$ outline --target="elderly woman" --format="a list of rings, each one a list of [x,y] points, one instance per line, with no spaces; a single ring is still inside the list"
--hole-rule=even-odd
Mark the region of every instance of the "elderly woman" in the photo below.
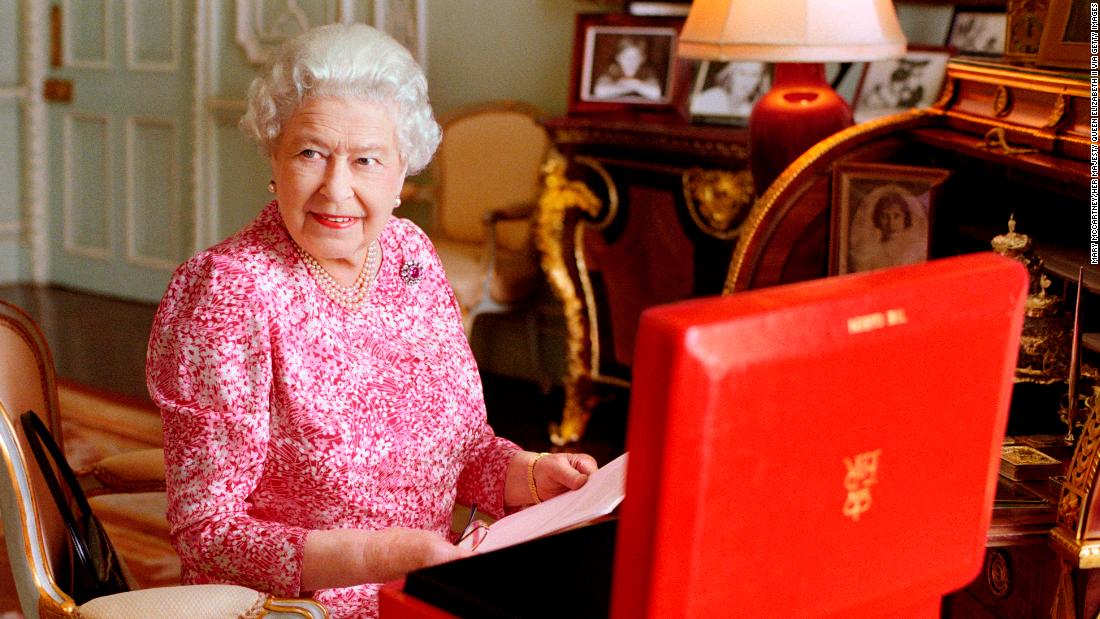
[[[495,516],[581,486],[596,466],[590,456],[557,454],[541,457],[494,435],[487,423],[479,376],[464,334],[458,307],[430,241],[412,222],[392,217],[405,176],[426,166],[441,135],[427,101],[425,76],[406,50],[384,34],[360,24],[326,26],[303,33],[277,51],[251,87],[243,127],[270,157],[274,198],[245,229],[189,260],[177,270],[157,313],[149,345],[146,379],[164,418],[170,531],[188,583],[238,583],[285,596],[312,595],[339,616],[375,616],[378,584],[418,568],[465,556],[447,537],[456,499]]]

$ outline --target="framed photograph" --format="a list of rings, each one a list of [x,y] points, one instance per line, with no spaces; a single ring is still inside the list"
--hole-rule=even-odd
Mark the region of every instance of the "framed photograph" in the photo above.
[[[830,252],[830,274],[835,275],[866,271],[922,262],[928,259],[934,207],[942,186],[951,173],[946,169],[885,164],[845,163],[834,166],[832,181]]]
[[[1038,52],[1048,8],[1047,0],[1007,0],[1007,14],[1005,53],[1005,57],[1012,60],[1027,61],[1035,61]]]
[[[723,62],[703,61],[700,65],[691,96],[689,110],[693,120],[726,124],[747,125],[753,106],[770,88],[771,83],[770,68],[765,62]]]
[[[676,17],[656,17],[621,14],[591,14],[577,13],[569,113],[620,111],[634,109],[683,112],[688,92],[691,66],[689,61],[679,59],[676,55],[677,42],[683,19]]]
[[[628,0],[626,4],[627,12],[633,15],[666,15],[679,16],[683,17],[687,15],[691,6],[691,0],[650,1],[646,0]]]
[[[953,17],[947,42],[947,46],[962,54],[975,55],[1000,56],[1005,53],[1007,13],[957,9]]]
[[[1041,36],[1036,63],[1041,66],[1077,69],[1088,69],[1090,58],[1090,0],[1050,0]]]
[[[943,86],[947,63],[952,54],[950,48],[910,46],[905,56],[899,58],[865,63],[853,103],[853,115],[856,123],[918,107],[927,107],[936,101]]]

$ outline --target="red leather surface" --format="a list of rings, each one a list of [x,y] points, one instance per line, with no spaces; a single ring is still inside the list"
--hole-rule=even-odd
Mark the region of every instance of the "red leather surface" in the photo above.
[[[454,619],[455,616],[415,597],[403,593],[404,579],[385,584],[379,591],[379,616],[388,619]]]
[[[781,616],[880,616],[922,603],[933,609],[936,598],[971,581],[980,568],[991,511],[1021,326],[1027,276],[1019,264],[992,254],[977,254],[884,271],[859,274],[653,308],[643,315],[636,350],[628,438],[631,459],[617,545],[612,604],[614,617]],[[873,483],[857,463],[878,452]]]

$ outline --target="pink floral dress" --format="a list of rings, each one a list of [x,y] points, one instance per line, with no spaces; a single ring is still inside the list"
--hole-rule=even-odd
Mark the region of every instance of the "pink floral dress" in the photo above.
[[[519,447],[495,435],[487,423],[479,375],[463,331],[458,307],[431,242],[417,226],[393,217],[379,237],[383,262],[365,307],[349,312],[330,300],[311,277],[293,245],[273,201],[249,226],[211,249],[199,253],[177,270],[158,309],[148,349],[147,382],[164,422],[169,524],[186,583],[237,583],[281,596],[299,596],[304,542],[311,529],[413,527],[448,533],[455,500],[501,516],[505,468]],[[338,617],[376,617],[378,584],[313,592]]]

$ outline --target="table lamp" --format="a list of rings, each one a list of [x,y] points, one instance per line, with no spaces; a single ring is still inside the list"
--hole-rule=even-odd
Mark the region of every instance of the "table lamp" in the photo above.
[[[680,35],[677,54],[681,57],[719,61],[758,61],[775,63],[772,89],[754,105],[749,122],[749,158],[757,193],[761,194],[793,160],[822,139],[853,124],[851,108],[831,87],[825,79],[824,62],[870,61],[903,56],[906,51],[906,41],[891,0],[694,0]]]

